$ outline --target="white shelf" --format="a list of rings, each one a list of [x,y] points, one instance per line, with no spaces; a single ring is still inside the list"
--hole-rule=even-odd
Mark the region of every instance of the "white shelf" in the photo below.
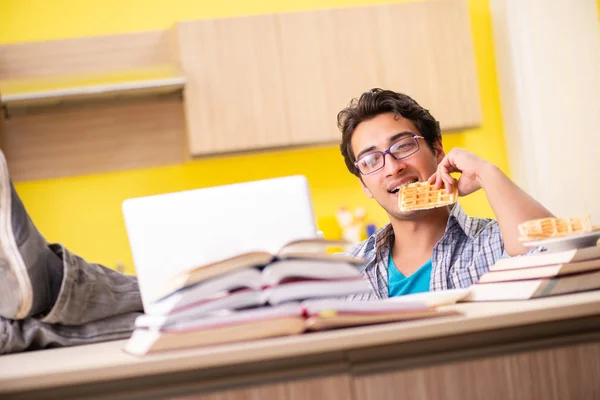
[[[103,75],[98,74],[90,75],[51,77],[28,80],[0,81],[0,103],[7,108],[13,108],[44,105],[75,101],[106,98],[117,98],[135,95],[151,95],[182,91],[186,83],[186,78],[171,69],[160,68],[149,70],[118,71]]]

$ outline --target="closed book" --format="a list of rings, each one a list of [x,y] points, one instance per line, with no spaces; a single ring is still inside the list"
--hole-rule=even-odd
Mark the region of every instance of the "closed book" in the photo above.
[[[164,351],[190,348],[300,334],[305,332],[337,328],[384,323],[445,316],[460,314],[453,310],[439,310],[422,302],[412,301],[405,302],[380,300],[359,302],[350,302],[338,300],[308,300],[245,310],[216,312],[198,319],[181,321],[159,329],[136,328],[124,348],[127,353],[138,356]]]
[[[600,288],[600,271],[595,271],[551,278],[532,279],[506,282],[482,283],[477,283],[470,286],[468,295],[465,300],[470,301],[518,300],[523,300],[562,294],[572,293]]]
[[[382,300],[359,302],[351,302],[340,300],[327,300],[311,300],[303,302],[306,318],[306,329],[314,331],[337,328],[394,322],[459,314],[454,310],[446,310],[442,311],[421,302],[408,302]]]
[[[215,313],[200,319],[181,322],[168,328],[158,329],[148,329],[136,328],[127,342],[124,349],[127,353],[138,356],[168,350],[189,348],[264,338],[302,333],[305,329],[305,323],[300,303],[291,303],[277,307],[265,307],[244,311]]]
[[[588,247],[564,251],[552,252],[542,252],[533,254],[500,259],[489,269],[493,271],[520,268],[539,266],[571,263],[596,259],[600,259],[600,246]]]
[[[490,271],[481,276],[478,283],[485,283],[509,281],[532,279],[549,278],[585,272],[597,270],[600,270],[600,259],[562,264],[537,266],[513,269],[499,270]]]

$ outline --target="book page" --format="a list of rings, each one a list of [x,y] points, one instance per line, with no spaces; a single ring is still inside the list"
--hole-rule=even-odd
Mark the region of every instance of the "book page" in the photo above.
[[[350,244],[344,240],[335,240],[316,237],[314,238],[310,238],[295,240],[287,243],[277,252],[277,256],[284,257],[291,253],[301,254],[304,253],[325,253],[328,248],[347,248]]]

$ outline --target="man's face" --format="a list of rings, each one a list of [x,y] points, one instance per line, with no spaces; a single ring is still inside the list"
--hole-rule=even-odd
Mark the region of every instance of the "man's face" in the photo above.
[[[444,154],[441,142],[436,142],[435,151],[431,150],[424,139],[419,139],[419,150],[406,158],[397,161],[389,154],[385,154],[385,164],[382,169],[367,175],[361,175],[362,179],[361,183],[363,190],[368,197],[373,198],[383,207],[391,218],[404,219],[411,218],[424,211],[400,212],[398,204],[398,187],[416,181],[425,181],[436,171],[438,163],[443,159]],[[422,136],[411,121],[401,116],[396,116],[392,113],[385,113],[359,124],[354,131],[351,143],[352,151],[357,160],[370,153],[378,151],[382,152],[387,150],[393,144],[404,138],[416,135]]]

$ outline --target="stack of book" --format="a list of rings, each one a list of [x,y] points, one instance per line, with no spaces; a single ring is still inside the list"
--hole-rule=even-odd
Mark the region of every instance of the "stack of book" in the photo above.
[[[372,289],[359,270],[365,260],[355,257],[326,253],[326,247],[340,243],[319,239],[292,241],[276,254],[261,252],[247,253],[186,271],[167,282],[157,300],[146,306],[145,314],[137,318],[135,330],[125,347],[127,353],[139,355],[172,349],[195,347],[301,333],[308,331],[438,316],[447,314],[424,302],[383,302],[379,301],[351,302],[342,299],[346,296],[368,292]]]
[[[563,251],[545,252],[499,260],[488,272],[481,276],[480,280],[469,288],[468,301],[522,300],[583,291],[589,290],[600,289],[600,246],[587,247]]]

